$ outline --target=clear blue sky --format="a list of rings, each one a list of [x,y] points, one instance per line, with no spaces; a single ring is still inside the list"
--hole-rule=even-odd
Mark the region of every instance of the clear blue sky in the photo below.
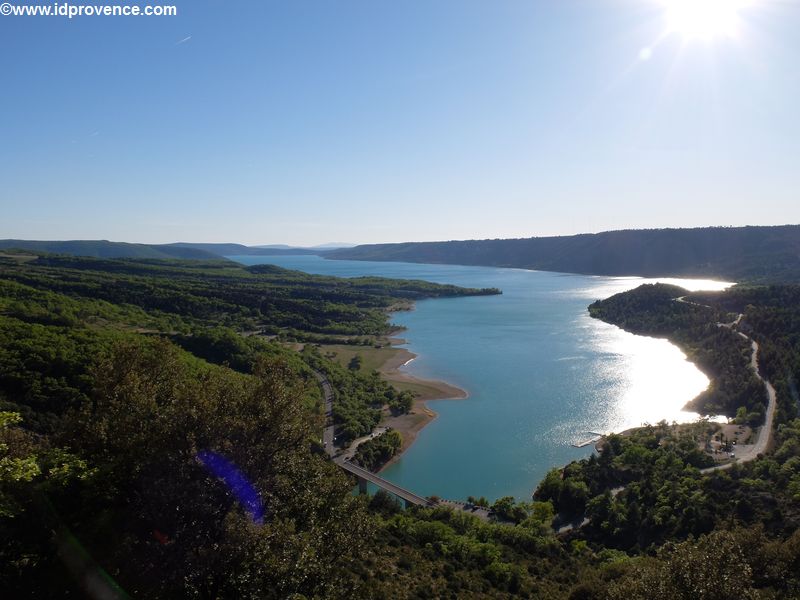
[[[799,223],[800,209],[800,1],[756,0],[741,10],[738,34],[701,38],[679,30],[665,35],[670,10],[658,0],[374,0],[352,1],[178,0],[179,17],[0,18],[0,238],[97,239],[149,242],[194,241],[306,244],[531,236],[646,227]]]

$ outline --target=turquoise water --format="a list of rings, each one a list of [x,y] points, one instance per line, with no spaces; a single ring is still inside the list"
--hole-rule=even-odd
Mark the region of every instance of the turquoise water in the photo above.
[[[705,388],[709,382],[679,350],[666,341],[632,335],[589,317],[586,308],[591,302],[650,281],[636,278],[606,278],[499,268],[350,261],[328,261],[315,256],[273,256],[267,257],[231,257],[246,264],[269,263],[302,271],[346,277],[368,275],[417,279],[475,287],[497,287],[505,292],[500,296],[426,300],[418,302],[414,311],[393,314],[392,321],[408,328],[402,335],[408,342],[407,348],[419,356],[404,369],[417,376],[448,381],[468,391],[468,399],[432,401],[429,405],[439,416],[420,433],[415,444],[382,475],[420,495],[460,499],[473,495],[494,499],[507,495],[526,500],[549,468],[589,455],[592,448],[575,449],[569,444],[590,437],[590,432],[618,431],[647,422],[693,420],[697,415],[680,411],[682,406]],[[696,289],[717,289],[724,286],[716,282],[690,282],[669,280]]]

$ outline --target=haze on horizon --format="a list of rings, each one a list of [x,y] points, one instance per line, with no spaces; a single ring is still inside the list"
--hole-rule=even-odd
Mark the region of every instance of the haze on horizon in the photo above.
[[[336,241],[359,243],[561,235],[615,229],[799,223],[800,219],[800,120],[797,116],[800,3],[777,0],[730,0],[723,12],[719,0],[639,0],[375,2],[350,0],[334,3],[240,1],[236,5],[208,0],[177,1],[179,16],[172,18],[2,18],[0,28],[4,94],[0,95],[0,238],[91,239],[153,243],[182,241],[309,246]]]

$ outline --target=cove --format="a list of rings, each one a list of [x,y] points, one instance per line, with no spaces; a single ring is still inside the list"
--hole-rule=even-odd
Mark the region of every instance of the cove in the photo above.
[[[316,256],[244,256],[231,258],[247,265],[267,263],[311,273],[348,277],[364,275],[423,280],[472,287],[498,287],[503,295],[418,301],[414,311],[394,313],[391,321],[408,329],[401,335],[418,358],[404,368],[418,377],[447,381],[469,392],[468,399],[431,401],[427,405],[439,415],[421,434],[400,459],[382,472],[384,477],[420,495],[462,500],[470,495],[487,497],[490,501],[506,495],[526,501],[549,469],[589,455],[593,447],[574,448],[569,444],[589,437],[589,432],[621,431],[647,422],[695,420],[698,416],[680,409],[708,385],[708,380],[677,348],[665,340],[632,335],[588,316],[587,306],[592,302],[655,280],[587,276],[503,268],[401,263],[326,260]],[[730,284],[715,281],[658,279],[692,289],[723,289]]]

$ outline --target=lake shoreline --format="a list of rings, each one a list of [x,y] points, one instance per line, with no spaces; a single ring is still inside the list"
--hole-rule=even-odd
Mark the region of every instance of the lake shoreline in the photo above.
[[[684,404],[708,386],[708,379],[669,341],[636,336],[613,325],[591,318],[586,309],[591,302],[633,289],[647,280],[558,275],[528,270],[338,261],[303,256],[285,257],[275,262],[285,268],[344,277],[369,276],[428,281],[471,288],[492,286],[503,290],[503,296],[448,298],[410,302],[397,312],[389,311],[393,325],[379,338],[347,340],[321,345],[320,354],[346,368],[358,366],[361,373],[379,372],[381,380],[416,395],[410,416],[392,417],[385,409],[381,424],[395,427],[405,439],[400,454],[381,469],[381,475],[418,494],[463,499],[478,492],[490,499],[509,496],[528,501],[531,489],[553,468],[589,454],[571,447],[571,442],[586,440],[588,431],[617,431],[679,415]],[[427,400],[464,397],[452,382],[469,391],[470,402],[433,404]],[[706,282],[675,281],[688,289],[705,287]],[[424,437],[419,433],[438,416],[442,417]],[[469,477],[453,464],[470,464]],[[417,353],[421,363],[408,365]],[[444,382],[421,380],[443,378]]]
[[[408,341],[396,336],[405,329],[397,328],[392,330],[388,336],[380,339],[377,346],[360,346],[341,344],[330,344],[321,346],[327,356],[346,367],[354,357],[360,357],[362,371],[367,372],[377,371],[382,379],[400,391],[410,391],[415,397],[409,414],[392,415],[388,408],[384,407],[380,427],[390,427],[401,435],[402,445],[396,454],[380,468],[378,472],[397,462],[404,453],[413,445],[421,431],[439,416],[426,404],[433,400],[462,400],[469,397],[468,392],[450,383],[439,380],[420,378],[402,369],[419,356],[404,347]],[[413,306],[405,310],[413,310]]]
[[[386,381],[401,389],[407,386],[423,386],[430,391],[419,393],[418,391],[411,410],[408,414],[393,416],[387,411],[380,424],[389,427],[401,434],[402,445],[395,455],[377,471],[380,472],[399,461],[403,454],[413,445],[422,430],[439,416],[427,404],[430,400],[463,400],[469,397],[468,392],[447,382],[419,378],[401,369],[417,358],[416,354],[404,348],[394,348],[398,351],[390,356],[377,370]],[[392,347],[407,344],[406,340],[398,338],[389,338]]]

